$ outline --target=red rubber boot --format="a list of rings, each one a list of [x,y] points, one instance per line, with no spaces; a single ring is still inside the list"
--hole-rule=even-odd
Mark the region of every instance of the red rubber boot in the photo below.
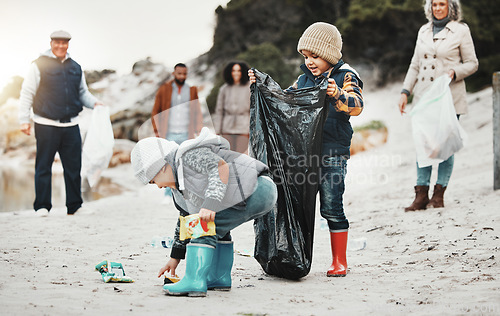
[[[347,267],[346,250],[347,246],[348,234],[347,230],[340,232],[330,232],[331,245],[333,261],[331,267],[328,269],[327,274],[328,277],[345,277],[347,273]]]

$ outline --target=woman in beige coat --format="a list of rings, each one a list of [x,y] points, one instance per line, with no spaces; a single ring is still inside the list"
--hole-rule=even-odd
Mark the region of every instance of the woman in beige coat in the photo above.
[[[215,112],[214,128],[216,133],[228,140],[230,144],[231,150],[243,153],[247,152],[248,148],[249,136],[250,106],[250,84],[248,76],[248,66],[242,62],[230,62],[225,68],[223,72],[225,83],[219,90]]]
[[[399,104],[401,114],[405,113],[408,96],[413,93],[413,103],[416,104],[424,92],[429,89],[435,79],[445,74],[451,77],[450,87],[457,116],[467,113],[466,91],[464,79],[474,73],[479,68],[470,31],[467,25],[461,22],[461,13],[459,0],[426,0],[424,7],[429,22],[421,27],[418,33],[415,51],[405,78]],[[444,207],[443,196],[449,181],[453,169],[454,157],[453,155],[448,159],[439,164],[438,177],[432,197],[429,201],[428,195],[432,166],[419,168],[417,162],[417,183],[415,187],[416,196],[414,202],[404,211],[412,211],[424,209],[428,207]]]

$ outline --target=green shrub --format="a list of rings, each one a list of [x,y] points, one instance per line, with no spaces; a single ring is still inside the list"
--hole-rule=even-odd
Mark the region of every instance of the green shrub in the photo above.
[[[359,132],[365,130],[376,130],[380,129],[387,128],[385,124],[381,121],[377,120],[373,120],[365,124],[354,128],[354,132]]]

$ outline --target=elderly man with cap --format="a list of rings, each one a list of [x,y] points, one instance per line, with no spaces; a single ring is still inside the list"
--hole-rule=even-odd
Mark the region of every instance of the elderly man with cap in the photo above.
[[[52,165],[56,152],[60,157],[64,171],[67,214],[72,215],[81,208],[83,201],[81,195],[81,137],[78,122],[78,116],[84,106],[90,108],[103,104],[89,92],[81,66],[71,58],[67,52],[71,35],[65,31],[56,31],[51,34],[50,48],[32,63],[23,83],[20,99],[19,118],[21,132],[31,136],[30,116],[32,107],[37,150],[35,168],[35,194],[34,209],[37,215],[47,216],[52,208],[51,197],[51,189]]]

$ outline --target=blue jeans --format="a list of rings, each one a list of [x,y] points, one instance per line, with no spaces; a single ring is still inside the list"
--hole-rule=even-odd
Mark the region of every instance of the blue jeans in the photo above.
[[[446,160],[440,163],[438,167],[438,177],[436,183],[441,185],[445,188],[447,186],[452,173],[454,162],[454,154]],[[417,162],[417,186],[430,186],[430,181],[432,170],[432,166],[422,167],[424,168],[419,168]]]
[[[349,223],[345,215],[343,207],[343,194],[345,190],[345,178],[347,171],[347,158],[340,156],[334,156],[330,157],[324,157],[321,168],[319,193],[320,193],[320,215],[327,220],[330,231],[341,231],[349,229]]]
[[[205,244],[216,247],[217,240],[230,240],[230,231],[235,228],[244,223],[262,216],[272,210],[276,203],[277,199],[277,190],[276,185],[268,176],[260,176],[257,180],[257,186],[255,191],[246,201],[246,206],[244,210],[233,208],[228,208],[217,213],[215,218],[216,232],[216,236],[206,236],[194,239],[192,239],[191,243]]]
[[[180,145],[183,142],[187,140],[188,140],[188,132],[184,132],[186,133],[167,133],[166,138],[166,139],[170,141],[174,141],[178,144]],[[165,191],[165,196],[172,196],[172,192],[170,188],[166,186]]]

